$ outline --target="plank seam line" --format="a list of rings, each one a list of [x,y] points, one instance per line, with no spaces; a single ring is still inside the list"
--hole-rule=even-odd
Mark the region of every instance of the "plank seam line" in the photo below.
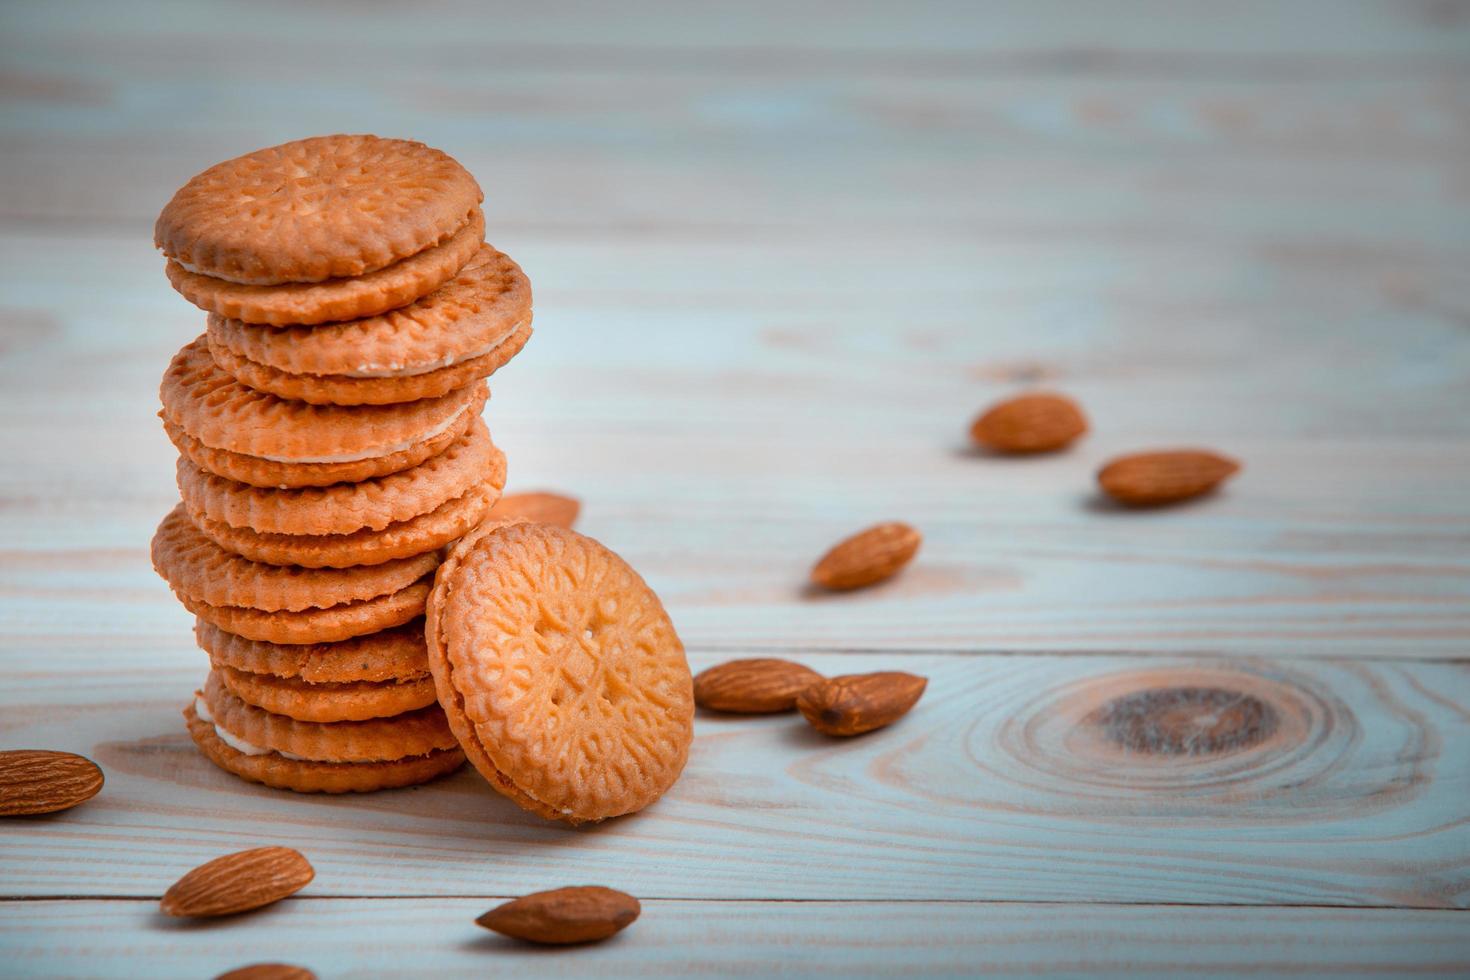
[[[1092,901],[996,899],[889,898],[883,899],[824,898],[731,898],[655,895],[639,897],[640,901],[720,904],[908,905],[1042,906],[1100,908],[1179,908],[1263,910],[1320,909],[1324,910],[1430,912],[1470,914],[1470,908],[1438,906],[1370,904],[1206,902]],[[350,895],[293,895],[291,901],[371,901],[506,900],[519,897],[515,894],[457,894]],[[158,894],[144,895],[0,895],[0,903],[55,902],[112,902],[159,901]]]

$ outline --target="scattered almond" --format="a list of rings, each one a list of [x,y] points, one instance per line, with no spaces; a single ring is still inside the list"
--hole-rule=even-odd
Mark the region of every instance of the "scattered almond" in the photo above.
[[[891,724],[908,712],[923,694],[927,685],[926,678],[902,672],[877,672],[867,674],[838,676],[814,685],[803,692],[797,699],[797,706],[808,722],[819,731],[833,736],[849,736],[865,733]]]
[[[971,436],[976,443],[996,452],[1018,454],[1051,452],[1064,448],[1088,430],[1087,419],[1076,402],[1061,394],[1038,392],[1018,396],[997,403],[976,418],[971,427]]]
[[[241,967],[218,976],[215,980],[316,980],[316,974],[305,968],[287,964],[275,963],[260,963]]]
[[[263,907],[296,893],[314,878],[314,869],[300,852],[287,847],[263,847],[230,854],[212,860],[188,872],[168,890],[161,902],[162,911],[169,915],[187,917],[207,917],[229,915]]]
[[[614,935],[637,919],[641,910],[640,902],[631,895],[601,886],[577,886],[535,893],[513,900],[485,913],[476,920],[479,925],[510,937],[543,944],[568,944],[598,941]]]
[[[574,498],[548,492],[528,492],[504,496],[491,508],[487,520],[525,520],[537,523],[550,524],[571,528],[580,513],[580,502]]]
[[[808,687],[823,680],[822,675],[799,663],[775,658],[736,659],[707,669],[693,679],[695,703],[703,708],[725,712],[759,714],[789,711],[795,708],[797,696]]]
[[[1097,478],[1102,489],[1117,501],[1134,506],[1151,506],[1171,503],[1199,496],[1212,490],[1239,470],[1241,465],[1235,460],[1205,450],[1174,450],[1139,453],[1115,458],[1099,471]]]
[[[828,589],[849,590],[871,585],[891,577],[914,557],[923,539],[916,529],[902,522],[887,522],[869,528],[842,541],[827,552],[812,569],[811,576],[814,582]]]
[[[103,786],[104,775],[96,764],[82,756],[65,752],[42,750],[13,750],[0,752],[0,816],[38,815],[69,809],[95,796]]]

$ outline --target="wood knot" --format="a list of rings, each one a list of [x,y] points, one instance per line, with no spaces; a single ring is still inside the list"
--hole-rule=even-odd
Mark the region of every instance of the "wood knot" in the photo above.
[[[1274,735],[1279,720],[1275,708],[1255,696],[1225,688],[1187,686],[1149,689],[1126,694],[1103,705],[1085,719],[1086,723],[1100,728],[1105,739],[1132,753],[1168,756],[1195,756],[1231,753],[1255,746]]]

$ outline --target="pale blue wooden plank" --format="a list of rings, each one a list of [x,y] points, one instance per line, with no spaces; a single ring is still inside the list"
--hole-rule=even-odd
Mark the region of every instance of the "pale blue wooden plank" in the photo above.
[[[203,658],[179,632],[152,645],[81,648],[11,641],[10,688],[0,692],[3,747],[43,747],[82,752],[103,766],[108,784],[96,799],[58,818],[0,823],[0,895],[147,895],[159,893],[185,869],[222,851],[269,844],[297,846],[317,865],[317,895],[473,894],[534,889],[547,880],[602,881],[651,898],[921,899],[1470,907],[1470,829],[1463,809],[1470,787],[1470,675],[1458,664],[1184,658],[802,654],[799,659],[828,674],[898,667],[931,678],[919,707],[893,728],[849,741],[817,736],[798,717],[732,718],[700,714],[688,769],[666,798],[639,816],[576,832],[524,813],[494,793],[472,772],[410,791],[330,800],[252,787],[216,769],[194,750],[178,714],[204,673]],[[695,670],[731,656],[694,649]]]
[[[644,902],[641,918],[612,941],[597,946],[551,950],[520,946],[479,929],[471,920],[496,902],[492,898],[325,902],[298,898],[256,915],[192,928],[162,921],[152,902],[36,902],[0,904],[0,945],[8,975],[23,977],[83,976],[205,977],[251,962],[282,961],[310,967],[321,977],[538,975],[614,977],[777,976],[1029,976],[1088,977],[1292,975],[1301,977],[1463,975],[1470,967],[1470,947],[1463,914],[1440,912],[1119,907],[1061,904]]]

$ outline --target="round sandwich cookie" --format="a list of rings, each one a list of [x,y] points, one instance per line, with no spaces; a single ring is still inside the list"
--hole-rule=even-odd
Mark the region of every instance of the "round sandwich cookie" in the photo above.
[[[433,577],[427,576],[405,588],[370,599],[295,612],[269,611],[244,606],[214,605],[194,599],[175,588],[175,595],[186,609],[197,617],[228,632],[246,639],[281,644],[314,644],[335,642],[396,627],[423,616]]]
[[[441,708],[434,705],[393,717],[350,722],[305,722],[265,711],[241,700],[226,685],[218,672],[211,671],[203,691],[203,700],[214,723],[229,734],[254,746],[311,761],[350,762],[391,761],[401,757],[425,755],[433,751],[458,748]]]
[[[356,483],[286,490],[255,487],[211,474],[181,456],[176,465],[177,481],[184,504],[192,512],[232,527],[288,535],[347,535],[365,528],[376,532],[427,513],[487,482],[504,481],[504,456],[493,443],[484,422],[476,418],[465,435],[442,453],[408,470]]]
[[[210,707],[210,692],[219,700],[233,695],[209,690],[197,692],[183,712],[190,736],[207,759],[236,776],[277,789],[290,789],[300,793],[349,793],[412,786],[453,772],[465,762],[465,754],[458,748],[433,748],[418,755],[401,754],[389,760],[365,761],[312,760],[294,752],[282,751],[242,738],[221,724]],[[233,724],[241,714],[233,708],[227,712]],[[408,718],[428,712],[428,707]]]
[[[422,618],[417,618],[400,626],[338,642],[291,645],[250,640],[227,632],[201,619],[196,620],[195,633],[197,643],[215,665],[252,673],[297,679],[308,684],[411,681],[430,677]]]
[[[503,463],[495,476],[425,514],[377,530],[365,529],[348,534],[310,535],[257,532],[249,528],[232,527],[191,510],[190,517],[202,533],[224,549],[252,560],[279,565],[296,565],[309,568],[343,568],[358,565],[371,565],[411,556],[442,547],[467,533],[485,519],[499,498],[504,479]]]
[[[406,307],[378,316],[311,327],[269,327],[215,315],[209,318],[208,341],[216,363],[245,385],[284,397],[319,404],[385,404],[438,396],[490,375],[519,352],[531,335],[532,298],[529,280],[511,259],[487,245],[455,279]]]
[[[188,301],[210,313],[261,325],[318,324],[376,315],[408,304],[448,283],[475,256],[483,241],[485,226],[482,212],[475,210],[466,224],[448,240],[384,268],[357,277],[328,279],[318,282],[261,285],[237,283],[190,271],[176,261],[169,260],[164,269],[171,285]]]
[[[461,747],[491,785],[526,809],[546,817],[576,824],[632,813],[657,800],[681,774],[690,748],[694,707],[691,677],[681,642],[657,596],[623,560],[592,539],[558,526],[520,522],[484,524],[455,545],[437,574],[426,617],[426,642],[439,698]]]
[[[327,486],[341,482],[356,482],[408,469],[441,452],[462,436],[480,415],[489,393],[483,386],[476,386],[470,405],[443,432],[415,443],[402,450],[381,456],[336,463],[285,463],[208,447],[191,436],[160,412],[167,435],[181,454],[209,472],[250,485],[283,489],[313,486]]]
[[[187,182],[164,207],[155,225],[155,246],[190,272],[238,283],[269,285],[363,276],[448,240],[468,222],[484,198],[474,178],[448,154],[416,142],[365,135],[333,135],[299,140],[261,149],[212,166]]]
[[[206,605],[245,607],[271,613],[323,609],[397,593],[429,575],[439,563],[438,551],[375,565],[336,569],[313,569],[254,562],[226,551],[207,538],[191,521],[182,504],[177,506],[163,519],[153,537],[151,551],[155,569],[179,595]]]
[[[207,447],[279,463],[304,464],[349,463],[401,453],[450,429],[476,402],[485,383],[478,382],[437,398],[382,406],[317,406],[285,399],[241,385],[214,363],[203,335],[180,350],[165,373],[160,389],[164,418]]]
[[[434,704],[436,700],[434,684],[431,676],[406,681],[309,683],[296,679],[244,671],[214,663],[213,668],[229,691],[245,703],[271,713],[301,721],[327,723],[364,720],[396,716]]]

